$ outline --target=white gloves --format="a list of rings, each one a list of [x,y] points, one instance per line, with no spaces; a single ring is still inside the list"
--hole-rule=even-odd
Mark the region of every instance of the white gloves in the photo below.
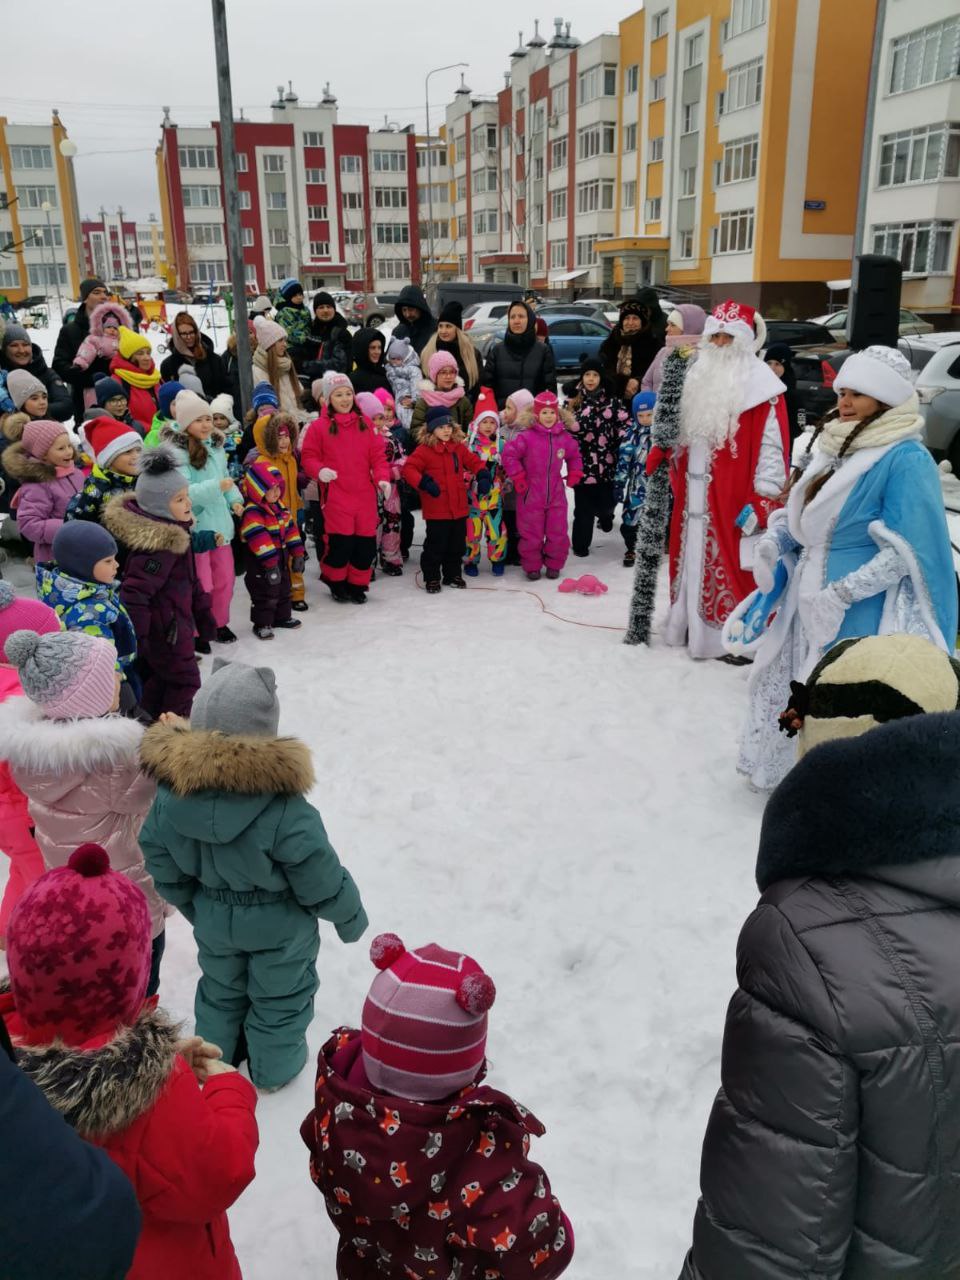
[[[755,545],[754,552],[753,575],[759,590],[765,595],[773,590],[775,569],[780,559],[780,551],[776,537],[762,536]]]
[[[318,473],[318,480],[324,483],[328,483],[337,479],[339,474],[334,470],[327,467],[322,467]]]
[[[818,593],[813,599],[810,610],[810,621],[811,639],[818,648],[822,648],[834,639],[843,622],[847,607],[836,589],[836,584],[832,583]]]
[[[391,482],[382,479],[378,484],[378,487],[384,499],[389,497],[391,489]]]

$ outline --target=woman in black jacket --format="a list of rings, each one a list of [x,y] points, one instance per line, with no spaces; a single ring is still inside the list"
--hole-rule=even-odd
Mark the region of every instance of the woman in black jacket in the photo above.
[[[784,398],[787,414],[791,441],[796,440],[803,430],[799,421],[799,403],[796,374],[793,363],[794,353],[787,343],[773,343],[764,352],[763,359],[786,386],[786,392]]]
[[[48,365],[39,347],[30,341],[28,331],[17,324],[8,324],[5,328],[0,320],[0,372],[8,373],[18,369],[24,369],[42,382],[47,391],[48,399],[47,418],[63,422],[73,417],[73,403],[71,391]]]
[[[621,303],[618,322],[600,347],[598,355],[603,363],[605,376],[614,384],[618,395],[629,403],[639,390],[642,379],[657,353],[666,343],[666,318],[660,305],[658,296],[652,288],[644,287],[634,297]]]
[[[493,391],[498,407],[502,409],[508,396],[517,390],[526,389],[535,396],[544,390],[556,394],[556,374],[554,358],[549,342],[537,342],[535,314],[523,301],[517,300],[510,304],[507,319],[507,330],[503,339],[492,346],[484,363],[482,385],[490,387]]]
[[[353,336],[352,347],[354,367],[349,376],[356,392],[374,392],[380,388],[392,393],[385,365],[383,336],[379,330],[372,328],[362,328]]]
[[[214,351],[211,339],[202,333],[189,313],[181,312],[176,315],[171,332],[172,351],[160,364],[160,372],[163,382],[176,380],[178,371],[185,362],[192,366],[203,387],[203,394],[208,400],[230,389],[221,357]]]

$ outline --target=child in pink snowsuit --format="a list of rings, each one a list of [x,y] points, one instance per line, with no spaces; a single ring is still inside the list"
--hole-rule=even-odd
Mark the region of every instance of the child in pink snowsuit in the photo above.
[[[583,476],[579,445],[560,420],[558,400],[552,392],[542,392],[533,401],[534,420],[529,427],[508,443],[504,452],[503,463],[517,495],[517,521],[521,564],[529,580],[538,580],[543,565],[548,578],[556,580],[566,561],[570,545],[567,514],[567,499],[562,472],[566,462],[566,487],[574,487]]]
[[[4,945],[8,922],[16,903],[25,891],[45,870],[42,854],[33,835],[33,821],[29,813],[26,796],[14,781],[8,763],[0,761],[0,847],[10,860],[8,879],[0,907],[0,946]],[[30,630],[42,635],[61,631],[60,619],[51,607],[35,599],[16,597],[9,583],[0,580],[0,703],[24,693],[15,667],[6,660],[4,645],[8,636],[19,630]]]

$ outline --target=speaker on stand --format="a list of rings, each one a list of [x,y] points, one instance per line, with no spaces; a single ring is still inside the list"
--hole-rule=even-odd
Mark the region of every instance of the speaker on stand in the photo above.
[[[851,284],[847,324],[847,336],[850,347],[855,350],[861,350],[871,345],[882,345],[897,348],[899,334],[899,318],[902,277],[902,264],[892,257],[865,254],[856,256]]]

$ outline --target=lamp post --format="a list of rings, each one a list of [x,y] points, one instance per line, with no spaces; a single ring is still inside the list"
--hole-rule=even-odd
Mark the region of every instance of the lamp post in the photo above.
[[[50,253],[61,320],[63,316],[63,303],[59,277],[59,269],[56,257],[52,231],[52,225],[50,215],[52,207],[49,202],[44,201],[41,205],[41,209],[45,214],[48,234],[47,242],[50,248]]]
[[[458,62],[433,69],[426,74],[425,81],[425,103],[426,113],[427,155],[428,206],[429,226],[430,270],[435,268],[435,253],[432,184],[432,157],[433,149],[431,137],[429,109],[429,80],[434,74],[451,69],[468,68],[469,64],[462,62]]]

